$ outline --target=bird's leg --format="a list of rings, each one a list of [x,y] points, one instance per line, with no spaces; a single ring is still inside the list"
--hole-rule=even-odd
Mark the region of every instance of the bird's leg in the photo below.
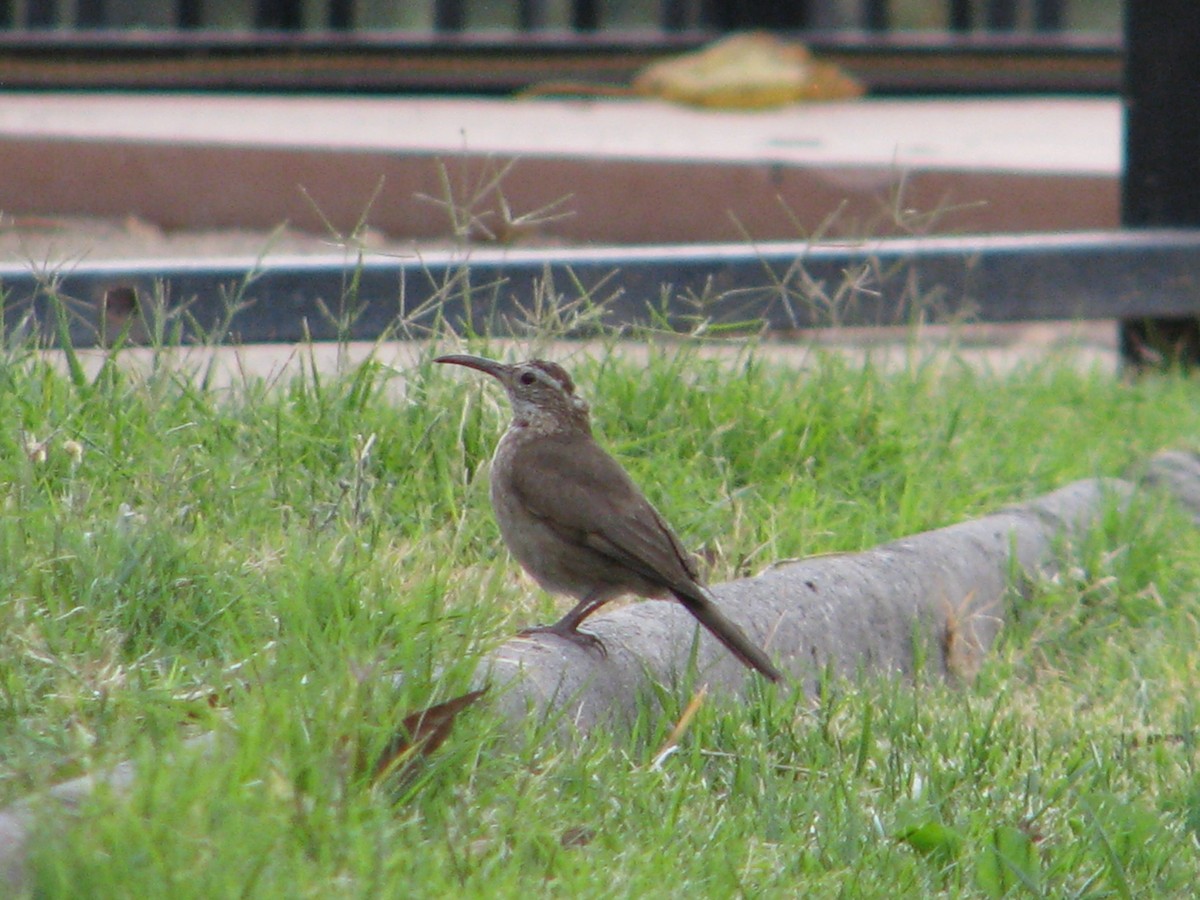
[[[596,649],[604,656],[608,656],[601,639],[592,634],[579,631],[578,626],[608,600],[603,594],[591,593],[582,599],[558,621],[551,625],[535,626],[522,629],[521,635],[544,633],[553,634],[589,649]]]

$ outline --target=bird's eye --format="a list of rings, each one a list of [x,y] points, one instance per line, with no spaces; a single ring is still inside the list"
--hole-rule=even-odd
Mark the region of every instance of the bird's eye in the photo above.
[[[524,372],[519,379],[520,383],[527,386],[531,385],[535,382],[536,378],[534,374],[530,372]]]

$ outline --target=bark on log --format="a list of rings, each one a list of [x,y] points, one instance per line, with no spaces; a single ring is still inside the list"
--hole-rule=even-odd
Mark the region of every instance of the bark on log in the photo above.
[[[810,696],[824,671],[847,677],[913,674],[919,657],[928,673],[954,678],[973,674],[1020,595],[1012,577],[1054,570],[1062,541],[1082,537],[1108,504],[1125,505],[1137,488],[1132,481],[1090,478],[987,517],[904,538],[861,553],[826,556],[780,564],[755,577],[713,586],[713,593],[724,611],[758,640]],[[607,657],[543,634],[511,640],[482,662],[475,680],[492,684],[487,698],[513,723],[525,722],[530,714],[552,717],[568,740],[600,726],[619,728],[630,721],[651,679],[670,684],[685,678],[694,660],[698,680],[708,684],[710,696],[735,696],[750,690],[756,675],[743,668],[675,602],[645,601],[593,617],[587,624],[606,644]],[[0,811],[0,885],[16,893],[24,884],[28,842],[35,816],[71,810],[101,782],[120,792],[137,778],[133,764],[124,763],[106,772],[73,780]],[[1200,458],[1192,454],[1163,452],[1150,461],[1137,481],[1175,496],[1200,521]],[[206,753],[216,744],[213,734],[191,742],[188,749]]]

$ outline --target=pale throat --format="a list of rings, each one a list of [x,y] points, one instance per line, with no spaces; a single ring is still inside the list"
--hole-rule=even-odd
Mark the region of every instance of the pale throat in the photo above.
[[[545,433],[553,433],[563,431],[583,431],[590,435],[589,406],[582,398],[571,396],[563,398],[564,403],[551,406],[540,404],[524,399],[512,398],[512,428],[526,428]]]

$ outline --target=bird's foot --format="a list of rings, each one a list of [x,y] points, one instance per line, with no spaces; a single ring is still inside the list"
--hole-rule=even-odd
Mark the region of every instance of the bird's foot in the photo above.
[[[599,637],[556,622],[552,625],[534,626],[522,629],[519,634],[523,636],[534,634],[552,634],[586,649],[596,651],[603,657],[607,658],[607,650]]]

